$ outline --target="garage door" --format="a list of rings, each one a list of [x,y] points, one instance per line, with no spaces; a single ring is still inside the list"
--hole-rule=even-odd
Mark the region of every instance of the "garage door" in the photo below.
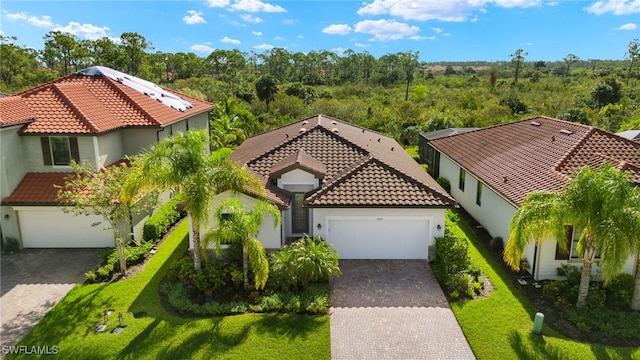
[[[24,248],[97,248],[115,245],[112,230],[103,230],[104,223],[95,227],[90,225],[100,220],[98,216],[73,216],[73,214],[65,214],[60,208],[39,208],[35,209],[17,209]]]
[[[348,218],[328,219],[328,226],[327,239],[337,250],[340,258],[347,259],[426,259],[428,251],[428,241],[430,234],[430,223],[428,219],[412,217],[352,217]]]

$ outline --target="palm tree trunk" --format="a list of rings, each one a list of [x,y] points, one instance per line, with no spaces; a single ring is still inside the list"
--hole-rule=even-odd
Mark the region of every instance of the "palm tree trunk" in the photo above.
[[[581,308],[585,306],[588,295],[591,276],[591,271],[595,252],[595,248],[591,246],[586,246],[584,253],[583,264],[578,297],[576,305],[577,308]]]
[[[248,270],[248,254],[246,246],[243,244],[242,248],[243,250],[243,268],[244,282],[244,286],[246,289],[249,285]]]
[[[633,295],[631,303],[631,309],[636,311],[640,310],[640,251],[639,251],[637,256],[636,267],[635,282],[635,286]]]
[[[200,232],[200,226],[194,221],[192,217],[189,217],[192,226],[193,238],[193,249],[194,267],[195,271],[201,271],[201,255]]]

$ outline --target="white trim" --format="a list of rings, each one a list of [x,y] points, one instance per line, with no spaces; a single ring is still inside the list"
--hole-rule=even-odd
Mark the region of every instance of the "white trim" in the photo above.
[[[97,136],[92,136],[94,152],[95,162],[96,166],[96,170],[99,171],[101,166],[100,165],[100,161],[99,144]]]

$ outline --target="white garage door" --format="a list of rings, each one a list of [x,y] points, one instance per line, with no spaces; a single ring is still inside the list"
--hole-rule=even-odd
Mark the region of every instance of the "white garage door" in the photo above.
[[[73,216],[73,214],[66,214],[58,208],[44,208],[26,209],[17,209],[24,248],[98,248],[110,246],[115,246],[112,230],[104,230],[104,223],[95,227],[90,225],[100,220],[98,216]]]
[[[426,259],[428,251],[428,241],[430,234],[430,221],[424,218],[408,217],[388,217],[356,217],[329,219],[328,226],[327,241],[333,245],[342,259]]]

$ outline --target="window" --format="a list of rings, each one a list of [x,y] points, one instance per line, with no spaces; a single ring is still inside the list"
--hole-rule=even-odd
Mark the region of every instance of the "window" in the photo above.
[[[464,169],[460,168],[459,181],[459,189],[464,192],[465,186],[466,171]]]
[[[309,233],[309,215],[308,208],[303,206],[305,197],[305,193],[294,193],[292,199],[293,200],[292,207],[292,233],[295,234]]]
[[[80,162],[77,138],[76,137],[55,136],[51,137],[41,137],[41,143],[44,165],[65,166],[71,165],[72,160]]]
[[[482,197],[483,185],[480,181],[477,182],[476,199],[476,204],[479,206],[481,206]]]
[[[573,225],[565,225],[565,237],[564,241],[566,242],[567,250],[569,250],[565,252],[561,252],[558,244],[556,247],[556,253],[555,260],[579,260],[581,259],[578,254],[577,247],[580,235],[580,232],[575,230]],[[600,258],[600,251],[598,248],[595,252],[595,258],[598,259]]]

